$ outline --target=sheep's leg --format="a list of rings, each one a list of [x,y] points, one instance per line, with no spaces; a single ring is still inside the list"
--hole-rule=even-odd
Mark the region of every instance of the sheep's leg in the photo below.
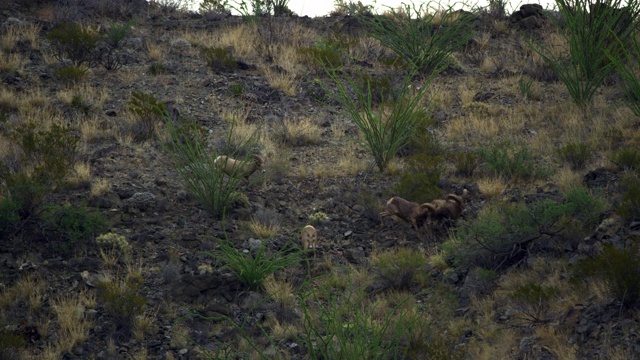
[[[417,222],[415,218],[412,218],[411,220],[413,227],[416,232],[417,235],[421,242],[423,240],[421,232],[420,233],[419,229],[417,225]]]

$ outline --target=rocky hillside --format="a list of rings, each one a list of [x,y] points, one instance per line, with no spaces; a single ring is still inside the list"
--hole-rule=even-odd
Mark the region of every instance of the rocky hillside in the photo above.
[[[280,8],[277,15],[234,17],[223,11],[191,13],[145,1],[12,1],[0,3],[0,359],[507,359],[632,359],[640,352],[640,260],[637,243],[640,232],[640,134],[632,84],[618,69],[606,74],[587,103],[576,102],[559,70],[543,56],[569,57],[567,32],[558,28],[558,15],[530,5],[509,16],[495,9],[441,13],[411,31],[430,40],[461,24],[458,46],[446,52],[441,63],[426,63],[413,73],[410,59],[385,44],[373,16],[354,6],[321,18],[299,17]],[[378,121],[388,135],[397,120],[409,121],[409,135],[389,157],[376,157],[365,128]],[[410,209],[466,191],[459,218],[452,209],[418,217],[417,232],[410,222]],[[246,178],[225,175],[213,162],[219,154],[249,161],[259,155],[262,166]],[[398,217],[379,217],[393,195],[417,203],[415,207],[399,206]],[[300,243],[300,231],[308,224],[317,230],[317,246]],[[390,19],[404,16],[400,10],[386,15]],[[632,78],[638,69],[627,65]]]

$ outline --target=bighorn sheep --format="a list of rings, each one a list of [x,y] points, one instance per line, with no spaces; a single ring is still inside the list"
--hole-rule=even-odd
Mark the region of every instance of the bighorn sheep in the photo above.
[[[409,201],[397,196],[395,196],[388,200],[385,206],[385,210],[380,213],[380,217],[381,225],[384,226],[383,218],[387,216],[392,216],[394,215],[413,225],[413,227],[420,239],[423,239],[418,229],[418,221],[423,221],[424,219],[428,219],[432,210],[417,203]],[[427,222],[424,222],[424,226],[426,227]]]
[[[214,165],[217,170],[221,170],[228,175],[234,177],[241,177],[247,181],[250,176],[262,166],[264,162],[261,156],[256,155],[252,155],[253,161],[249,161],[237,160],[227,156],[221,155],[214,160]]]
[[[429,214],[429,219],[435,219],[441,222],[445,219],[457,220],[464,209],[465,202],[468,197],[468,190],[464,189],[462,196],[454,194],[449,194],[443,199],[438,199],[431,202],[420,205],[420,210],[428,210]]]
[[[311,248],[315,249],[317,246],[317,240],[318,236],[317,231],[312,225],[306,225],[302,230],[300,236],[301,244],[304,250],[310,249]]]

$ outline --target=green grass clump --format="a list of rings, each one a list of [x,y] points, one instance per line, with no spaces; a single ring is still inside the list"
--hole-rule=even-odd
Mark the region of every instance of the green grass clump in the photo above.
[[[416,275],[427,273],[426,265],[427,261],[423,254],[412,249],[403,248],[392,251],[390,251],[379,254],[372,259],[372,266],[377,268],[382,278],[392,287],[400,289],[408,290],[412,284]]]
[[[143,311],[147,301],[145,297],[139,294],[141,288],[143,284],[141,280],[136,278],[131,278],[126,281],[113,281],[115,280],[101,282],[97,284],[99,291],[99,297],[102,301],[106,311],[112,316],[119,329],[130,330],[136,315],[139,315]]]
[[[549,174],[549,170],[537,164],[527,147],[516,147],[507,142],[500,142],[478,149],[478,155],[482,160],[488,172],[495,176],[497,176],[514,181],[520,180],[524,181],[528,181],[545,178]]]
[[[81,66],[92,65],[95,59],[94,53],[100,39],[99,35],[75,23],[65,23],[50,31],[46,36],[51,43],[53,54],[60,61],[67,59],[71,60],[75,66]]]
[[[472,177],[480,165],[480,157],[474,152],[457,152],[453,153],[450,157],[455,167],[458,174],[468,177]]]
[[[558,149],[558,155],[560,159],[569,164],[572,170],[580,170],[584,169],[587,163],[591,158],[592,154],[592,150],[588,144],[584,143],[570,143],[563,146]]]
[[[211,251],[210,255],[217,260],[221,261],[225,264],[224,266],[237,276],[240,281],[252,289],[262,289],[265,279],[276,271],[292,265],[298,264],[302,260],[301,250],[290,247],[284,247],[274,252],[270,253],[263,242],[258,249],[248,253],[244,253],[237,250],[232,244],[222,241],[218,249]]]
[[[410,344],[408,340],[413,332],[418,330],[415,325],[417,321],[410,307],[405,304],[409,297],[395,306],[384,307],[368,300],[369,294],[359,288],[349,288],[344,291],[335,291],[331,286],[320,286],[303,292],[300,297],[303,314],[303,328],[300,341],[307,350],[307,357],[313,359],[393,359],[404,358],[409,350]]]
[[[574,276],[577,279],[584,279],[584,277],[596,277],[604,280],[610,293],[617,299],[621,301],[625,306],[630,307],[637,305],[640,299],[640,255],[638,251],[638,245],[634,243],[629,247],[619,248],[609,244],[606,244],[602,252],[593,258],[580,260],[577,264]]]
[[[556,298],[559,292],[556,287],[544,287],[535,283],[529,283],[519,287],[509,295],[522,315],[521,320],[532,323],[546,323],[549,319],[549,314],[547,310],[549,308],[550,302]]]
[[[84,79],[88,71],[86,68],[80,67],[76,65],[71,65],[67,66],[63,66],[56,69],[52,72],[53,77],[64,83],[70,84],[73,83],[77,83]]]
[[[229,50],[225,48],[215,47],[203,47],[201,50],[202,57],[203,57],[209,67],[213,70],[217,72],[225,72],[232,71],[238,68],[238,64],[236,60],[234,60]]]
[[[154,75],[158,75],[165,74],[167,70],[163,63],[159,62],[153,62],[155,63],[150,64],[148,68],[148,70],[149,74]]]
[[[640,150],[630,147],[626,147],[615,152],[612,157],[611,161],[615,164],[622,170],[629,170],[633,171],[640,170]]]
[[[154,137],[156,125],[160,123],[169,116],[166,104],[156,99],[153,95],[141,92],[132,91],[131,96],[127,104],[128,109],[138,118],[143,128],[143,132],[140,135],[141,139],[148,139]]]
[[[106,220],[100,213],[89,211],[84,208],[80,208],[68,205],[50,205],[45,207],[43,213],[40,215],[45,229],[49,232],[48,238],[61,241],[59,247],[62,252],[68,252],[74,250],[79,244],[88,244],[94,237],[108,229],[108,224]]]

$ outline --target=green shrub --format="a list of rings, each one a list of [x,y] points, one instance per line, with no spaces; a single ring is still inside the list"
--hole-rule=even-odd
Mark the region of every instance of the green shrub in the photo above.
[[[17,126],[10,134],[10,138],[22,149],[21,160],[22,169],[16,172],[31,173],[28,177],[44,184],[58,185],[64,178],[75,163],[79,136],[75,134],[71,128],[57,123],[52,124],[49,130],[38,130],[39,125],[32,122],[28,122]],[[26,179],[21,178],[13,181],[9,177],[18,175],[7,172],[2,176],[10,186]]]
[[[5,197],[0,200],[0,236],[4,238],[10,233],[12,229],[21,219],[19,213],[21,206],[13,199],[9,197]]]
[[[571,169],[576,170],[580,170],[585,168],[587,162],[591,159],[592,154],[592,150],[588,144],[584,143],[570,143],[563,146],[558,149],[558,154],[561,159],[566,162],[570,165]]]
[[[464,152],[455,152],[450,155],[450,157],[456,169],[457,173],[467,177],[472,177],[475,172],[480,165],[480,158],[476,153],[472,152]]]
[[[626,147],[615,152],[612,157],[612,162],[618,166],[623,170],[631,170],[633,171],[640,170],[640,150],[634,148]]]
[[[621,184],[623,190],[622,195],[622,200],[616,209],[616,212],[623,218],[629,221],[640,219],[640,179],[636,176],[629,176],[624,178]]]
[[[143,312],[147,299],[139,293],[142,283],[139,279],[129,279],[126,281],[106,281],[98,283],[99,297],[103,302],[105,309],[114,319],[119,329],[129,330],[136,316]]]
[[[322,286],[315,288],[305,289],[300,296],[303,318],[302,334],[299,341],[306,349],[308,359],[398,359],[405,358],[411,345],[409,340],[414,331],[425,331],[417,326],[417,318],[412,316],[411,308],[404,304],[410,297],[396,305],[385,308],[367,301],[369,294],[359,288],[336,291],[332,286]]]
[[[549,170],[538,165],[526,146],[516,148],[507,142],[500,142],[494,143],[489,146],[478,149],[478,154],[491,174],[515,181],[520,180],[527,181],[544,178],[549,174]]]
[[[352,1],[338,0],[334,0],[334,9],[331,13],[331,15],[336,15],[336,14],[348,16],[372,16],[374,8],[373,5],[366,5],[359,1],[356,2]]]
[[[361,91],[362,80],[355,80],[348,75],[325,68],[329,76],[337,86],[336,98],[342,104],[349,115],[359,128],[363,135],[376,164],[380,171],[384,171],[389,163],[407,143],[412,135],[429,121],[426,111],[420,104],[422,98],[428,89],[431,79],[425,80],[420,89],[416,90],[411,86],[412,74],[408,74],[398,89],[394,99],[383,98],[381,102],[384,106],[375,107],[372,100],[374,96],[374,89],[369,85]],[[356,99],[351,98],[354,92]]]
[[[182,121],[182,125],[177,126],[170,119],[164,123],[167,128],[167,142],[164,147],[171,157],[184,185],[194,196],[206,211],[219,218],[223,218],[226,212],[240,197],[242,193],[238,188],[244,189],[252,185],[261,178],[258,173],[246,181],[236,174],[243,169],[236,168],[235,173],[228,177],[220,168],[216,167],[214,162],[217,156],[225,154],[247,163],[254,161],[251,150],[256,146],[257,138],[255,133],[239,143],[234,144],[237,151],[234,153],[230,151],[231,137],[233,133],[233,125],[228,130],[225,139],[225,148],[220,152],[216,151],[212,153],[205,151],[206,141],[203,129],[194,122]]]
[[[87,115],[89,113],[90,109],[90,105],[86,102],[84,100],[81,95],[77,94],[79,95],[74,95],[72,98],[71,104],[70,105],[74,108],[80,110],[83,114]]]
[[[338,69],[342,67],[344,63],[342,58],[342,54],[338,51],[334,49],[330,49],[316,48],[310,47],[312,48],[301,48],[298,50],[305,60],[305,63],[310,66],[313,65],[317,65],[318,66],[317,70],[320,71],[324,68],[334,69]]]
[[[547,311],[551,301],[557,297],[559,290],[554,287],[542,287],[541,285],[534,283],[529,283],[519,287],[510,294],[510,298],[515,301],[517,308],[522,313],[524,321],[535,323],[546,323],[549,319],[549,315]]]
[[[76,66],[87,65],[92,66],[95,59],[95,50],[99,40],[99,36],[91,31],[82,27],[75,23],[65,23],[50,31],[46,36],[51,43],[54,57],[61,61],[67,58]]]
[[[127,105],[129,110],[139,119],[144,130],[139,139],[140,140],[148,139],[153,137],[155,133],[155,128],[157,124],[162,122],[164,119],[169,117],[169,115],[166,104],[156,99],[153,95],[135,91],[131,91],[131,97]]]
[[[164,65],[160,62],[155,62],[151,64],[150,64],[148,68],[148,72],[152,75],[157,75],[164,74],[166,73],[166,69]]]
[[[397,184],[392,187],[392,193],[403,198],[422,203],[430,201],[441,196],[443,192],[438,185],[445,168],[445,164],[444,157],[437,155],[433,156],[426,154],[419,154],[411,156],[406,159],[408,167],[399,177]]]
[[[272,253],[267,250],[264,242],[262,242],[260,247],[252,252],[245,253],[238,250],[230,243],[221,240],[219,248],[214,250],[209,253],[212,257],[223,262],[225,267],[238,277],[240,281],[252,289],[258,289],[262,288],[265,279],[276,271],[292,265],[298,264],[302,258],[302,252],[300,249],[286,246]]]
[[[634,0],[626,2],[619,0],[557,0],[556,4],[561,16],[551,18],[568,44],[568,54],[560,53],[549,47],[541,44],[532,47],[553,69],[565,85],[574,102],[579,106],[586,107],[591,103],[593,97],[605,78],[614,70],[616,61],[623,62],[624,48],[620,43],[625,44],[634,36],[634,22],[640,11],[640,2]]]
[[[232,85],[231,83],[230,89],[232,96],[237,97],[241,97],[244,92],[244,85],[241,83],[233,83]]]
[[[382,278],[393,287],[408,290],[414,280],[414,276],[427,273],[426,267],[427,263],[425,256],[423,254],[412,249],[403,248],[382,253],[372,258],[371,265],[377,268]]]
[[[122,24],[117,24],[109,21],[109,27],[106,32],[105,38],[110,46],[113,48],[118,48],[121,44],[124,39],[128,36],[134,24],[134,20],[130,20],[126,23]]]
[[[424,3],[417,6],[410,4],[402,4],[400,10],[392,9],[384,16],[359,16],[358,18],[366,25],[371,36],[393,51],[407,62],[413,70],[429,75],[439,73],[446,68],[450,55],[464,46],[473,36],[472,17],[455,10],[453,6],[446,7],[438,6],[440,11],[430,11],[431,3]]]
[[[7,325],[6,327],[3,325],[0,331],[0,359],[16,359],[20,358],[20,354],[22,349],[26,348],[27,344],[26,340],[20,335],[10,329],[14,326]]]
[[[562,203],[548,199],[527,204],[502,204],[483,211],[478,218],[468,222],[461,222],[456,229],[455,236],[459,243],[449,249],[450,254],[456,259],[457,265],[464,266],[474,265],[496,270],[504,269],[521,262],[542,245],[548,245],[551,240],[561,238],[565,240],[579,240],[594,230],[598,223],[600,214],[603,209],[602,201],[591,195],[583,188],[575,188],[566,192]]]
[[[204,47],[201,49],[201,53],[208,66],[213,70],[217,72],[222,72],[231,71],[235,70],[238,66],[238,62],[232,58],[231,52],[227,48],[213,47]]]
[[[230,12],[226,7],[226,1],[222,0],[203,0],[199,6],[199,13],[208,13],[225,14]]]
[[[47,237],[61,241],[60,250],[64,252],[68,252],[74,250],[79,244],[88,244],[100,233],[105,232],[108,228],[108,224],[106,220],[100,213],[89,211],[84,208],[80,208],[69,205],[52,205],[46,206],[40,216],[42,220],[44,228],[49,232]]]
[[[76,65],[71,65],[69,66],[64,66],[56,69],[52,72],[53,77],[65,83],[76,83],[81,81],[86,76],[88,69],[80,67]]]
[[[612,295],[626,306],[630,307],[636,305],[640,299],[640,255],[638,251],[638,245],[634,243],[633,245],[623,248],[617,248],[613,245],[607,244],[601,253],[591,259],[585,259],[581,260],[577,263],[574,275],[574,279],[583,279],[586,277],[597,277],[605,281],[608,289]]]

